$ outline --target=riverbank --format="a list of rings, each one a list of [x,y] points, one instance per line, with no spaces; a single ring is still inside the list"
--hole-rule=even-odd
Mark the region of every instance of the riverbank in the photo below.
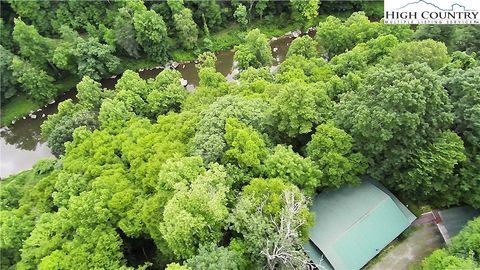
[[[277,37],[302,28],[302,24],[291,20],[284,13],[282,15],[252,22],[246,31],[241,30],[239,25],[235,23],[230,24],[222,30],[214,33],[210,36],[211,44],[208,49],[213,52],[217,52],[231,49],[241,43],[244,33],[250,29],[257,28],[269,38]],[[27,94],[20,94],[1,107],[1,112],[0,127],[7,126],[13,122],[32,113],[45,106],[47,104],[39,104],[27,98]],[[144,69],[150,69],[162,64],[146,59],[142,59],[122,58],[120,67],[114,74],[121,74],[128,69],[137,71]],[[186,62],[195,60],[199,50],[198,51],[175,50],[170,53],[173,62]],[[82,79],[73,75],[64,79],[57,81],[56,84],[59,90],[58,95],[61,95],[74,87]],[[303,27],[308,27],[316,25],[327,17],[327,15],[320,15],[308,25]],[[333,14],[340,17],[348,16],[348,14]],[[203,40],[199,40],[199,44],[203,44]]]

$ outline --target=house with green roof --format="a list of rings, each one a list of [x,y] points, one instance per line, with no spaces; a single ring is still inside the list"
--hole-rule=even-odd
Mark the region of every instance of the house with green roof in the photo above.
[[[323,192],[315,197],[311,210],[315,215],[315,224],[310,230],[309,240],[303,247],[317,268],[327,270],[334,269],[338,270],[347,269],[360,269],[374,257],[393,240],[405,230],[416,218],[396,197],[378,182],[370,178],[365,177],[359,186],[351,187],[344,187],[337,190]]]

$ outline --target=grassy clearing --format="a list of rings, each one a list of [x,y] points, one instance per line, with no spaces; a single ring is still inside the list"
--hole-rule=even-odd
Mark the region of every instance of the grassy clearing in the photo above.
[[[1,106],[0,121],[0,126],[7,126],[13,121],[27,115],[31,112],[39,109],[46,104],[40,104],[28,98],[28,97],[24,92],[12,98],[7,104]],[[76,76],[68,76],[64,79],[56,82],[56,84],[59,90],[58,94],[61,94],[69,90],[74,87],[80,80],[80,78]]]
[[[159,65],[160,64],[152,60],[144,58],[136,59],[124,57],[120,57],[120,64],[119,68],[115,72],[116,74],[120,74],[124,72],[124,71],[128,69],[138,71],[136,70],[148,68],[153,68]]]
[[[29,113],[31,111],[37,109],[42,106],[28,99],[26,95],[19,95],[12,98],[7,104],[2,106],[1,111],[1,126],[5,126],[9,124],[14,120],[19,118]]]

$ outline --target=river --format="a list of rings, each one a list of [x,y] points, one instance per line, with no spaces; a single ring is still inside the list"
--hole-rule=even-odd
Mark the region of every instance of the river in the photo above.
[[[38,111],[17,121],[9,126],[0,129],[0,146],[1,152],[0,179],[30,168],[39,160],[44,158],[53,157],[52,153],[45,142],[41,138],[40,126],[50,114],[56,113],[58,104],[63,101],[69,98],[75,99],[76,89],[72,89],[57,97],[54,103],[47,105]],[[223,74],[229,80],[233,80],[234,76],[239,71],[234,69],[233,64],[233,50],[218,52],[216,65],[217,71]],[[289,35],[273,39],[270,43],[274,60],[274,65],[277,65],[283,61],[286,55],[289,46],[294,37]],[[197,70],[193,61],[191,62],[178,64],[175,69],[179,71],[182,75],[183,79],[187,81],[187,89],[192,90],[198,85],[199,79]],[[140,76],[145,79],[154,77],[164,69],[152,69],[139,71]],[[120,76],[114,78],[109,78],[101,81],[103,87],[112,89]]]

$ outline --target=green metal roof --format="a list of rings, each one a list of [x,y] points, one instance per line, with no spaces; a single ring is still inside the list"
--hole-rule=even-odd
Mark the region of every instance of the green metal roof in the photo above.
[[[457,207],[439,211],[439,213],[443,223],[447,230],[449,238],[453,237],[459,233],[467,223],[468,221],[473,219],[478,216],[480,216],[480,211],[473,208],[469,206],[464,206],[462,207]]]
[[[317,252],[306,244],[306,249],[315,263],[323,253],[326,259],[317,264],[320,269],[330,269],[328,264],[335,269],[359,269],[375,256],[415,220],[415,216],[389,192],[377,182],[365,177],[361,185],[354,187],[344,187],[337,190],[324,192],[315,197],[311,210],[315,213],[315,223],[310,232],[310,242],[318,248]]]

